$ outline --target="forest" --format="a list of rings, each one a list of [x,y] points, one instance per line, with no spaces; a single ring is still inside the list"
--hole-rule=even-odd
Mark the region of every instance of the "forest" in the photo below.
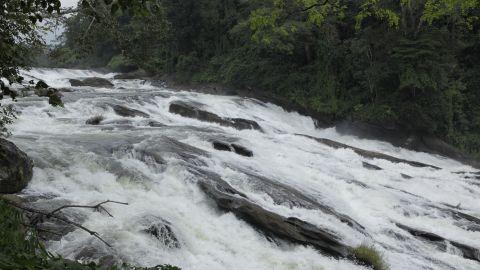
[[[435,135],[471,154],[478,156],[480,152],[480,97],[477,93],[480,85],[479,68],[476,64],[480,58],[480,38],[478,30],[480,10],[478,1],[384,0],[345,1],[341,0],[227,0],[189,0],[183,1],[164,0],[149,2],[146,9],[118,9],[117,5],[108,1],[82,1],[76,13],[67,20],[63,43],[49,52],[49,65],[65,67],[108,67],[119,72],[131,71],[138,68],[158,77],[167,76],[181,82],[194,84],[215,83],[255,92],[266,92],[318,113],[324,122],[334,123],[344,119],[358,120],[379,125],[383,127]]]

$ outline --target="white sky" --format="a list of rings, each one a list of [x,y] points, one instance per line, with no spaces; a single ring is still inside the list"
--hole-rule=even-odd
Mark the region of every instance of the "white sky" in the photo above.
[[[78,2],[78,0],[61,0],[62,6],[63,7],[69,7],[76,6],[76,5]]]
[[[56,29],[52,29],[52,31],[47,33],[45,33],[44,38],[47,44],[57,44],[60,42],[59,39],[64,30],[63,27],[57,27]],[[77,4],[79,0],[61,0],[62,6],[62,8],[71,7],[75,7]]]

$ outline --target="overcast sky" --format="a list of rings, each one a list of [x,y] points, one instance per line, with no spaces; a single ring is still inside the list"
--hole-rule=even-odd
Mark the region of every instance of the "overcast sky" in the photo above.
[[[76,6],[76,5],[78,2],[78,0],[61,0],[62,6],[63,7],[69,7]]]

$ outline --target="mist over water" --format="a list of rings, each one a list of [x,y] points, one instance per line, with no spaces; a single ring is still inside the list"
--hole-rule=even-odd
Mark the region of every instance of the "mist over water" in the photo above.
[[[111,204],[106,206],[113,216],[87,210],[72,210],[67,213],[85,226],[99,233],[114,248],[109,248],[83,231],[71,231],[60,240],[47,243],[49,250],[69,258],[78,258],[86,248],[95,249],[97,253],[110,254],[127,263],[142,266],[170,264],[186,269],[367,269],[350,261],[333,259],[312,248],[269,238],[233,214],[220,211],[197,185],[198,180],[191,167],[199,168],[218,174],[233,187],[245,194],[257,205],[286,217],[296,217],[333,233],[349,246],[371,245],[382,252],[391,269],[480,269],[480,262],[463,258],[453,246],[443,250],[410,234],[395,224],[400,224],[437,234],[447,239],[480,249],[480,227],[446,213],[450,210],[457,210],[480,219],[480,180],[464,178],[458,171],[475,172],[473,168],[443,157],[398,148],[384,142],[342,135],[332,129],[316,129],[311,118],[288,112],[277,106],[246,98],[210,95],[162,88],[140,80],[125,81],[113,79],[114,74],[102,74],[87,70],[34,69],[23,72],[26,79],[42,79],[54,88],[70,88],[72,92],[64,92],[65,108],[52,108],[44,97],[24,97],[14,104],[21,113],[12,128],[12,140],[35,160],[34,178],[23,194],[37,206],[50,208],[67,203],[91,205],[108,199],[129,203],[128,206]],[[278,202],[268,194],[269,188],[265,181],[254,182],[263,178],[287,186],[332,209],[355,220],[366,229],[362,232],[321,211]],[[264,131],[241,130],[183,117],[169,112],[169,105],[176,101],[188,102],[223,117],[242,118],[256,121]],[[380,159],[369,160],[348,149],[335,149],[295,134],[301,134],[330,139],[364,149],[376,151],[400,158],[431,164],[443,169],[421,168]],[[179,246],[168,245],[143,231],[159,220],[167,221],[178,240]],[[67,79],[100,77],[112,79],[115,88],[71,87]],[[254,157],[244,157],[231,152],[217,151],[211,146],[214,140],[235,142],[253,151]],[[151,118],[118,116],[111,105],[120,105],[147,113]],[[101,126],[85,125],[90,117],[104,116]],[[378,166],[384,170],[373,171],[363,167],[363,161]],[[187,154],[184,150],[186,145],[193,147]],[[139,149],[146,149],[151,155],[144,155]],[[151,121],[159,124],[152,128]],[[402,174],[413,177],[407,180]]]

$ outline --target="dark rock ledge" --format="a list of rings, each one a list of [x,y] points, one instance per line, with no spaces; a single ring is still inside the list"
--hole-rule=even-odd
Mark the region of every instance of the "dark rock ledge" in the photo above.
[[[462,257],[480,262],[480,250],[476,248],[454,241],[445,238],[436,234],[428,232],[408,226],[401,224],[396,223],[397,227],[401,228],[409,233],[413,236],[434,245],[439,249],[446,252],[449,244],[457,249],[462,253]]]
[[[215,149],[220,151],[224,151],[235,152],[236,154],[248,157],[253,157],[253,152],[245,147],[238,144],[232,143],[232,144],[224,142],[216,141],[215,140],[212,144]]]
[[[394,163],[405,163],[413,167],[432,168],[438,170],[442,168],[424,163],[402,159],[391,156],[381,153],[362,149],[351,146],[338,142],[328,139],[322,138],[318,138],[302,134],[295,134],[301,136],[312,139],[318,142],[333,148],[338,149],[343,148],[352,150],[356,153],[366,158],[373,159],[382,159],[387,160]]]
[[[223,126],[237,128],[235,129],[241,130],[252,129],[261,131],[262,130],[259,124],[253,120],[249,120],[241,118],[223,118],[213,113],[203,110],[185,102],[177,101],[170,104],[169,112],[180,115],[184,117],[193,118],[202,121],[216,123]]]

